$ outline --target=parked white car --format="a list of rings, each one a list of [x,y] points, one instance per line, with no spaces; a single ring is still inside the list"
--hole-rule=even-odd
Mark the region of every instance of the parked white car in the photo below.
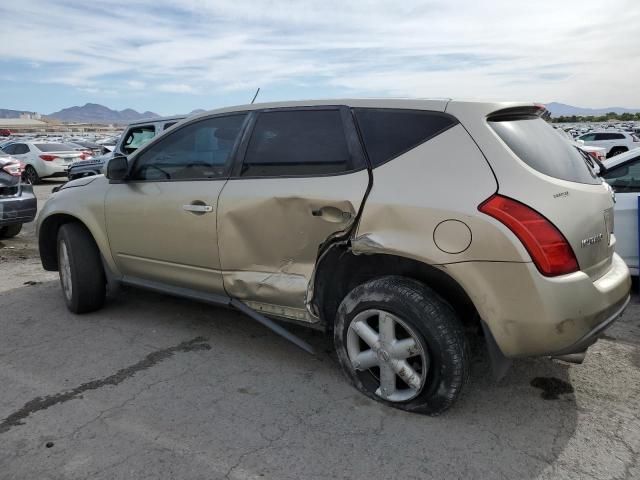
[[[66,177],[68,166],[75,161],[91,158],[90,152],[76,151],[74,146],[62,143],[28,142],[16,142],[2,148],[3,152],[8,154],[21,161],[26,165],[23,178],[32,184],[36,184],[40,182],[42,178],[53,177]]]
[[[599,162],[606,160],[606,149],[602,147],[599,147],[584,145],[584,142],[578,142],[573,138],[571,134],[560,128],[556,128],[555,131],[562,137],[566,139],[569,143],[578,148],[589,154],[592,158],[596,160],[595,170],[599,172]]]
[[[640,147],[640,139],[633,134],[627,132],[615,131],[609,132],[591,132],[578,137],[578,139],[583,141],[585,145],[590,146],[605,147],[607,154],[607,159],[614,156],[634,149]]]
[[[616,202],[614,208],[615,225],[614,232],[616,239],[616,251],[627,264],[632,275],[639,276],[638,219],[638,198],[640,194],[640,148],[616,156],[603,162],[608,171],[603,176],[612,187],[615,192]]]

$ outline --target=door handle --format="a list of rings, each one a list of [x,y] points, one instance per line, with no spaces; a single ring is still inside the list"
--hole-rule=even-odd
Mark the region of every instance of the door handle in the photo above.
[[[212,212],[213,210],[213,206],[204,204],[185,204],[187,205],[183,205],[183,209],[186,211],[194,213],[205,213]]]
[[[350,220],[353,216],[351,212],[347,211],[343,211],[336,207],[330,206],[325,206],[318,209],[313,209],[311,212],[312,216],[319,217],[327,221],[335,223],[344,222]]]

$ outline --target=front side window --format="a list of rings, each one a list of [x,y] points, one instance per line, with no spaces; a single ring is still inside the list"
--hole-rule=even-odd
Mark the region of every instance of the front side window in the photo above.
[[[149,181],[211,179],[223,177],[228,170],[234,146],[242,128],[246,115],[239,114],[230,116],[210,118],[187,125],[172,132],[139,154],[135,159],[134,167],[131,176],[132,180],[145,180]]]
[[[640,155],[628,161],[624,164],[611,169],[604,174],[605,179],[617,193],[640,192]]]
[[[15,150],[16,144],[11,144],[2,148],[2,151],[7,154],[12,155],[10,154],[15,154]]]
[[[153,139],[155,135],[155,128],[152,124],[148,126],[142,126],[129,129],[123,143],[122,149],[125,154],[130,154]]]
[[[259,114],[248,145],[241,172],[243,177],[309,176],[339,173],[354,170],[354,161],[349,151],[340,110],[300,110],[265,112]]]
[[[595,134],[585,134],[587,135],[582,135],[580,138],[580,140],[582,140],[586,142],[589,141],[594,141],[596,136]]]

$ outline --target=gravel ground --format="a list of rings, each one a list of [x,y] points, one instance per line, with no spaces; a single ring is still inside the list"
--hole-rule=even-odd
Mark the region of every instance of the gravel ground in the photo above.
[[[383,478],[414,479],[495,478],[640,479],[640,300],[636,295],[623,318],[591,349],[584,364],[577,367],[544,359],[518,360],[506,378],[496,384],[490,377],[488,359],[479,351],[475,353],[471,381],[461,400],[446,415],[432,418],[385,408],[357,393],[343,379],[329,341],[319,333],[295,329],[321,353],[312,358],[250,320],[233,312],[131,289],[122,290],[101,312],[76,317],[65,309],[56,274],[41,270],[32,224],[16,238],[0,244],[0,479],[130,479],[134,478],[255,479]],[[53,184],[36,187],[40,199],[45,199]]]

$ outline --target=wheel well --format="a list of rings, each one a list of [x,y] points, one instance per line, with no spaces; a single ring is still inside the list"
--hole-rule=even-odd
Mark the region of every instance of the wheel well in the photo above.
[[[403,257],[385,254],[355,255],[344,246],[335,245],[321,259],[316,272],[314,288],[314,302],[322,319],[331,330],[340,303],[353,288],[372,279],[390,275],[399,275],[417,280],[430,287],[450,304],[466,327],[480,328],[480,319],[474,305],[466,293],[458,283],[446,273],[439,269],[421,262]]]
[[[54,271],[58,271],[57,239],[58,233],[61,226],[67,223],[75,222],[83,225],[80,220],[73,216],[65,214],[56,214],[45,219],[40,227],[38,238],[39,248],[42,264],[45,270]]]
[[[627,152],[628,150],[628,148],[624,146],[613,146],[609,152],[609,156],[610,156],[615,152]]]

